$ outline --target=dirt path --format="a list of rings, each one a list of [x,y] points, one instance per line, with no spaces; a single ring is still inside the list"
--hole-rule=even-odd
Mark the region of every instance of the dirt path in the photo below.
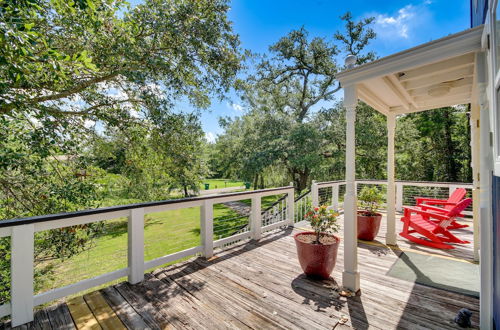
[[[243,216],[247,216],[250,215],[251,210],[251,206],[248,205],[240,201],[232,201],[230,202],[222,203],[233,210],[239,214]]]

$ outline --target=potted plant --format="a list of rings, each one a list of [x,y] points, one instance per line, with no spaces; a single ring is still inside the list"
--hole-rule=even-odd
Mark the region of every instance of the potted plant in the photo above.
[[[364,186],[358,196],[358,200],[359,206],[363,209],[358,211],[357,218],[357,227],[358,239],[372,241],[377,235],[379,231],[382,215],[377,212],[383,200],[383,196],[377,187],[372,187]]]
[[[309,222],[314,232],[301,232],[294,235],[300,264],[302,269],[307,276],[325,279],[329,277],[336,263],[338,247],[340,242],[340,238],[332,234],[338,231],[339,227],[337,223],[337,219],[338,213],[328,209],[326,205],[314,208],[305,214],[304,219]]]

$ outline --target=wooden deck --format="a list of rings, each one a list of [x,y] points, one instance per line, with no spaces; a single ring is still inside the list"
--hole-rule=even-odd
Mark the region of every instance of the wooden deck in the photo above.
[[[387,248],[380,243],[368,244],[359,242],[359,255],[362,295],[348,298],[340,296],[334,289],[338,287],[336,281],[314,281],[304,277],[298,263],[292,234],[298,229],[267,234],[260,242],[249,242],[234,246],[218,253],[210,260],[196,258],[146,274],[146,280],[136,285],[122,283],[37,311],[34,322],[19,329],[147,329],[275,329],[339,329],[351,327],[358,329],[449,329],[458,328],[452,321],[457,311],[464,306],[473,312],[473,325],[477,329],[479,320],[479,299],[388,277],[386,273],[398,258],[400,250]],[[341,245],[337,265],[333,274],[334,279],[340,280],[343,267],[343,254]],[[4,323],[0,328],[10,329],[9,323]],[[414,248],[410,245],[401,248]]]

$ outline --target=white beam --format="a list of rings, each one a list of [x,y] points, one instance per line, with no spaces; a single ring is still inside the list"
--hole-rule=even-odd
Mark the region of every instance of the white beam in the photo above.
[[[386,104],[381,100],[367,88],[363,85],[358,85],[357,88],[358,97],[363,101],[378,111],[385,114],[389,113],[389,106]]]
[[[450,93],[461,88],[461,90],[464,90],[464,88],[468,88],[469,90],[472,88],[473,82],[473,78],[471,77],[466,77],[466,78],[455,81],[451,83],[450,84]],[[424,87],[411,90],[409,93],[410,95],[415,96],[428,95],[429,90],[430,86],[426,87]]]
[[[395,193],[395,144],[394,139],[395,141],[396,116],[390,113],[387,117],[388,144],[387,147],[387,221],[386,244],[391,245],[396,245],[397,241],[396,230],[396,225],[395,206],[396,202]]]
[[[421,68],[404,71],[398,80],[403,81],[407,81],[431,75],[439,74],[450,71],[460,68],[474,65],[474,53],[467,54],[457,57],[436,63],[427,65]]]
[[[409,91],[413,89],[421,88],[430,86],[438,84],[442,82],[456,81],[460,79],[463,79],[468,77],[472,77],[474,71],[472,66],[471,66],[440,74],[438,74],[406,82],[402,82],[405,89]]]
[[[410,104],[414,107],[416,107],[417,106],[413,98],[404,87],[401,83],[396,77],[395,75],[389,75],[387,77],[400,92],[407,101]]]
[[[355,183],[355,123],[357,99],[357,89],[355,85],[344,87],[344,106],[346,109],[346,166],[345,170],[346,188],[344,203],[344,261],[343,286],[355,292],[360,289],[360,274],[358,270],[357,247],[357,205]]]
[[[406,98],[401,92],[388,77],[383,77],[383,79],[382,79],[388,89],[397,96],[403,108],[407,109],[408,111],[410,108],[410,104]]]

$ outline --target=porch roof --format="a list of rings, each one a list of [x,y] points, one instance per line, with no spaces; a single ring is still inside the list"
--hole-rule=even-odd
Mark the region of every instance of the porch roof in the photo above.
[[[474,28],[459,32],[377,60],[369,63],[340,72],[337,77],[343,87],[355,85],[358,98],[384,114],[400,114],[426,110],[458,104],[471,103],[473,95],[476,57],[476,53],[482,49],[481,42],[483,26],[479,26]]]

